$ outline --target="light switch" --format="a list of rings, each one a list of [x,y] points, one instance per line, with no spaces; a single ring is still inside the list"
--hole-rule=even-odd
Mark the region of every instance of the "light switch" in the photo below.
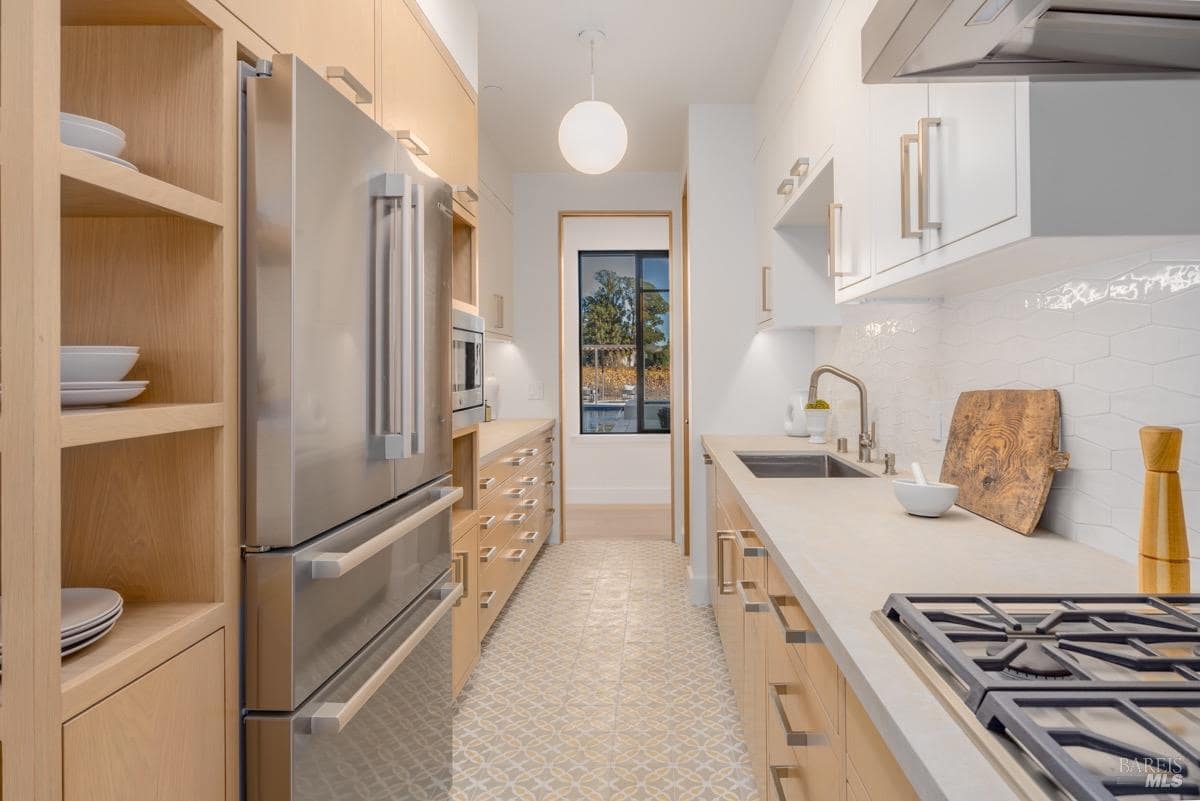
[[[540,381],[528,383],[528,400],[542,400],[544,396],[544,382]]]
[[[943,441],[945,434],[943,428],[943,412],[942,403],[933,400],[929,405],[929,412],[931,439],[936,442]]]

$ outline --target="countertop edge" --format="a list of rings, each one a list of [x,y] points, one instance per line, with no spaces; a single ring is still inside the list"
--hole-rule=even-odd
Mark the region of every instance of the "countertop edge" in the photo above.
[[[481,465],[495,460],[507,448],[524,438],[554,426],[557,421],[553,418],[507,418],[479,424],[480,450],[479,460]],[[487,441],[493,437],[495,441]]]

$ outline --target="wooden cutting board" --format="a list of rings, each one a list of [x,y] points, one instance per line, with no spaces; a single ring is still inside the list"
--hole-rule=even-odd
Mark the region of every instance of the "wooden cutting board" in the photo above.
[[[958,398],[951,425],[939,481],[960,486],[957,505],[1024,535],[1033,533],[1045,505],[1054,473],[1067,467],[1070,455],[1060,451],[1061,402],[1057,390],[998,390],[965,391]]]

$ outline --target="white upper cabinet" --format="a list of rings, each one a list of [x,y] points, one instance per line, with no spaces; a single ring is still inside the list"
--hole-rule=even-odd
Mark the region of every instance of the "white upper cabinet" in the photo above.
[[[918,158],[916,136],[918,120],[929,116],[929,95],[927,85],[913,84],[909,85],[873,85],[869,87],[870,119],[869,150],[866,161],[877,188],[873,196],[872,233],[875,244],[875,273],[882,273],[920,256],[923,250],[922,233],[918,230],[917,203]]]
[[[846,0],[841,9],[823,56],[828,53],[829,72],[821,78],[829,83],[827,104],[833,116],[831,152],[834,179],[833,204],[828,215],[828,265],[839,290],[857,284],[871,277],[873,264],[872,188],[873,182],[868,160],[862,157],[869,149],[871,128],[869,94],[867,87],[859,81],[846,80],[844,76],[853,73],[860,61],[860,48],[856,32],[866,18],[870,5],[866,0]]]

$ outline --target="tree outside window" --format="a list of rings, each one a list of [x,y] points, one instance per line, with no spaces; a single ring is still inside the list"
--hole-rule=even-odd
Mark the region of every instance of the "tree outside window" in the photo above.
[[[581,434],[664,433],[670,432],[670,339],[669,257],[666,251],[583,251],[579,257],[580,317],[580,364]]]

